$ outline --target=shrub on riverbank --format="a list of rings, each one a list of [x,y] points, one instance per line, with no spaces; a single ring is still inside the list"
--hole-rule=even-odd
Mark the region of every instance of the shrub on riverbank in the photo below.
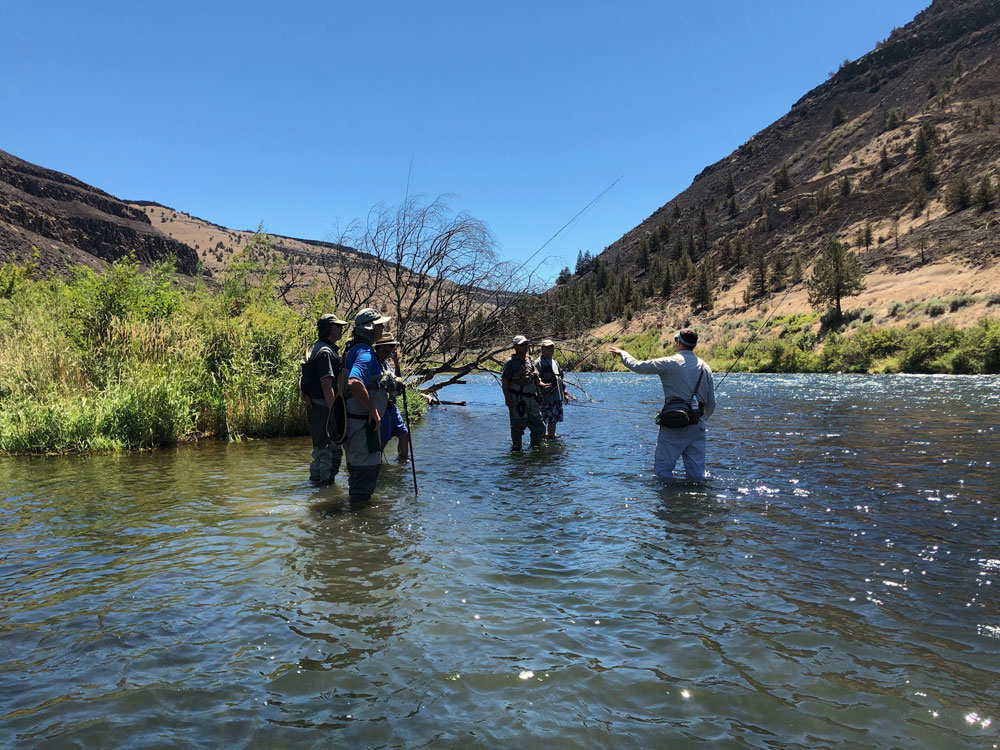
[[[33,453],[150,448],[203,437],[233,440],[307,434],[308,427],[297,390],[299,362],[315,338],[314,306],[307,301],[302,315],[279,299],[271,276],[253,264],[235,267],[214,291],[199,281],[189,290],[177,288],[168,262],[142,272],[135,260],[126,257],[99,274],[87,268],[75,268],[67,279],[35,277],[32,267],[5,266],[0,272],[0,452]],[[416,398],[410,415],[424,400]]]
[[[723,327],[716,340],[699,347],[698,352],[716,371],[725,371],[736,362],[734,371],[770,373],[817,372],[965,374],[1000,374],[1000,319],[986,318],[967,330],[942,323],[919,327],[861,325],[850,331],[832,331],[821,337],[813,328],[819,317],[813,314],[776,317],[769,322],[753,321]],[[636,335],[621,336],[615,344],[642,360],[673,354],[673,343],[659,329]],[[596,354],[585,362],[582,369],[603,370],[624,370],[619,358],[609,354],[602,345]],[[565,369],[574,369],[570,358]],[[741,326],[743,336],[733,334]]]

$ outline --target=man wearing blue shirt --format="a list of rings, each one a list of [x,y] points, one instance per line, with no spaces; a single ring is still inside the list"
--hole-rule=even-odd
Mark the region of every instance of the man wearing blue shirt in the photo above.
[[[352,339],[344,359],[346,382],[347,436],[343,446],[349,475],[348,485],[351,504],[368,502],[376,487],[382,459],[379,431],[381,418],[387,406],[388,396],[380,381],[383,371],[372,346],[382,334],[385,324],[391,319],[370,308],[364,308],[355,317]]]

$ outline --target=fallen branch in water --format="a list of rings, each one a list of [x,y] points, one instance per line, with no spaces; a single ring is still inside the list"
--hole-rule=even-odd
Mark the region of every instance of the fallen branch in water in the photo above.
[[[462,406],[466,406],[466,401],[447,401],[441,400],[433,393],[420,392],[420,395],[426,399],[429,406],[445,405]]]

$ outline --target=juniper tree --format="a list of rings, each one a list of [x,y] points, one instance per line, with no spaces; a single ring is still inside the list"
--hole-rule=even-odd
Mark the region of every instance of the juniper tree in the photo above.
[[[726,194],[727,198],[731,198],[735,195],[736,191],[736,187],[731,173],[729,173],[727,177],[726,188]]]
[[[990,210],[993,206],[996,199],[996,195],[990,179],[988,175],[984,175],[980,180],[976,189],[974,201],[979,210],[984,212]]]
[[[775,195],[785,191],[792,187],[792,182],[789,173],[787,163],[784,163],[774,178],[774,191]]]
[[[914,141],[914,161],[920,164],[926,156],[931,153],[940,140],[936,127],[931,122],[923,122],[920,127]]]
[[[771,270],[769,282],[769,286],[772,291],[777,291],[785,288],[787,275],[787,266],[784,256],[779,252],[773,255],[771,265]]]
[[[751,298],[764,296],[767,292],[768,272],[768,266],[765,257],[761,251],[757,251],[754,255],[748,286]]]
[[[802,282],[803,276],[803,271],[800,257],[798,253],[795,253],[792,258],[791,268],[789,275],[789,279],[792,285],[796,285]]]
[[[938,186],[939,180],[937,169],[939,161],[935,154],[932,152],[926,155],[919,163],[919,171],[924,188],[928,191],[934,190]]]
[[[843,110],[839,104],[837,104],[832,114],[831,123],[834,128],[835,128],[842,124],[846,121],[846,116]]]
[[[856,295],[865,289],[864,272],[856,256],[834,237],[829,237],[816,259],[812,275],[808,281],[808,302],[815,308],[825,307],[832,304],[838,321],[842,319],[841,300],[845,297]]]
[[[852,185],[850,179],[848,175],[843,175],[839,182],[840,193],[841,197],[845,197],[849,195],[852,191]]]
[[[820,211],[824,211],[832,205],[834,199],[832,190],[829,185],[825,185],[818,189],[815,196],[817,208]]]
[[[713,285],[710,270],[704,261],[699,267],[691,286],[690,297],[691,308],[693,311],[704,310],[711,310],[713,305],[713,300],[712,291]]]
[[[960,170],[954,179],[949,185],[946,191],[944,200],[946,208],[950,211],[955,212],[967,209],[972,205],[973,195],[973,189],[971,181],[963,170]]]
[[[637,266],[641,269],[645,269],[649,268],[650,258],[649,246],[647,240],[640,243],[636,258]]]
[[[673,279],[672,279],[670,266],[666,265],[664,268],[663,273],[660,292],[664,298],[669,298],[671,294],[673,285]]]

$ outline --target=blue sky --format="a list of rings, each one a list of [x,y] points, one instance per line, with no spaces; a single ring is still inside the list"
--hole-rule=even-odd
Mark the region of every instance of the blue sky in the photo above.
[[[9,0],[0,29],[0,68],[7,74],[0,95],[0,148],[35,163],[72,175],[122,198],[154,200],[221,224],[324,240],[378,203],[398,203],[404,197],[411,160],[410,193],[432,197],[450,193],[453,208],[470,212],[490,225],[506,257],[523,262],[617,177],[625,176],[595,207],[538,255],[546,279],[574,263],[580,249],[597,253],[689,185],[693,176],[778,118],[844,60],[862,55],[929,4],[927,0],[719,2],[253,2],[93,3]]]

